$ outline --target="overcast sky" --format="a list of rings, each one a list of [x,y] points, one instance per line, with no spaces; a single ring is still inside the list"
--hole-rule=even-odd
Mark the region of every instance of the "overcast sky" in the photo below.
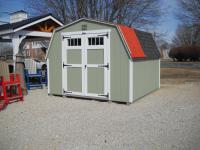
[[[175,16],[175,12],[178,8],[176,1],[177,0],[162,0],[161,4],[164,9],[166,10],[164,15],[161,17],[161,21],[160,22],[155,28],[156,31],[166,32],[167,33],[165,39],[169,42],[171,41],[172,37],[173,37],[176,30],[176,28],[179,22],[178,21]],[[9,13],[20,10],[27,10],[26,5],[27,0],[0,0],[0,21],[4,21],[8,22],[9,21],[9,17],[8,13]]]

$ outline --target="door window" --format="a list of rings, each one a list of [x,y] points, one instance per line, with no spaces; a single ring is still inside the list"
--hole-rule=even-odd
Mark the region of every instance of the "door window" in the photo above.
[[[68,46],[81,46],[81,38],[70,38],[72,39],[68,39]]]
[[[88,40],[88,45],[104,45],[103,37],[89,37]]]

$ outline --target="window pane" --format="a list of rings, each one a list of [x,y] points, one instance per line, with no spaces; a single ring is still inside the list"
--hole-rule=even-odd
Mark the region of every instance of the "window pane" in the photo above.
[[[74,46],[74,39],[71,39],[71,46]]]
[[[88,44],[91,45],[91,38],[88,38]]]
[[[95,45],[95,38],[92,38],[92,45]]]
[[[100,37],[100,45],[104,45],[103,37]]]
[[[99,37],[97,37],[96,40],[96,45],[99,45]]]
[[[81,46],[81,38],[78,38],[78,46]]]
[[[74,46],[77,46],[78,44],[78,43],[77,39],[74,39],[75,43],[74,42]]]
[[[68,46],[71,46],[71,41],[70,43],[71,39],[68,39]]]

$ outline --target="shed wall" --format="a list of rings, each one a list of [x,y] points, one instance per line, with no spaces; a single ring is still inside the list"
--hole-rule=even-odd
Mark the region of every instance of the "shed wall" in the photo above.
[[[111,62],[110,66],[111,72],[111,81],[110,85],[111,93],[111,100],[124,102],[128,102],[129,97],[129,57],[116,28],[109,26],[96,23],[87,21],[82,21],[77,23],[60,30],[55,32],[51,45],[50,44],[48,59],[49,57],[49,70],[50,76],[49,74],[50,90],[50,94],[62,95],[62,60],[61,37],[61,33],[64,32],[71,32],[82,31],[82,25],[87,25],[87,30],[96,30],[107,29],[111,29],[111,35],[110,42],[111,50],[110,54],[111,58],[110,57]]]
[[[139,61],[133,62],[133,99],[136,100],[155,90],[159,88],[159,60],[150,60],[146,61]]]

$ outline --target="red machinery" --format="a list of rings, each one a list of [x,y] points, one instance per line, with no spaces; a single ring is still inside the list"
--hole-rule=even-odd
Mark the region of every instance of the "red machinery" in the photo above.
[[[6,81],[4,77],[1,77],[0,80],[0,110],[4,108],[4,107],[10,103],[18,101],[23,101],[23,95],[20,83],[20,75],[18,74],[10,74],[9,77],[10,77],[9,81]]]

